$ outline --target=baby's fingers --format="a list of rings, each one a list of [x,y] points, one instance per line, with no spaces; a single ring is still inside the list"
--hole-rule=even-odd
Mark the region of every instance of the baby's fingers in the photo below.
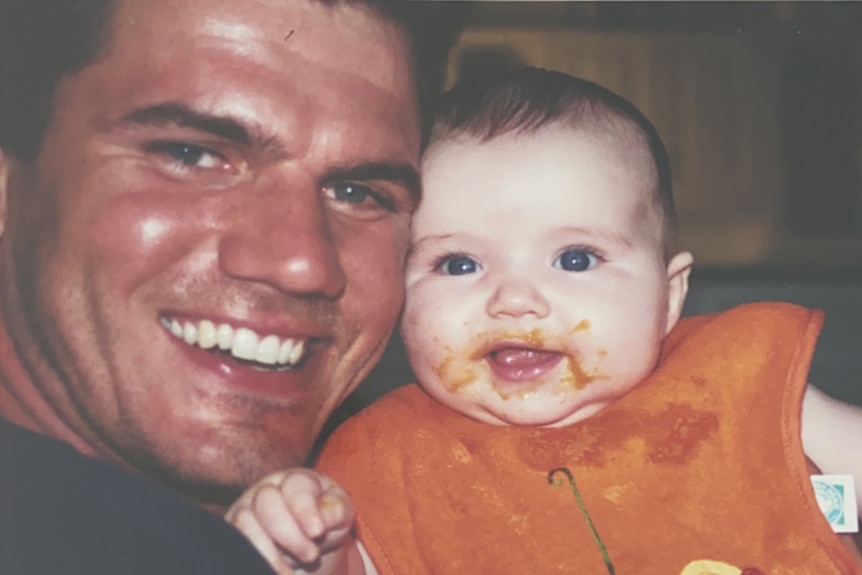
[[[253,512],[247,508],[243,508],[234,511],[228,519],[254,546],[278,575],[294,575],[294,565],[290,564],[265,529],[261,526]]]
[[[307,536],[313,539],[321,536],[329,528],[324,511],[321,498],[324,492],[324,486],[321,482],[328,479],[312,471],[306,471],[302,473],[295,473],[283,478],[279,486],[285,505]]]
[[[320,553],[315,538],[315,531],[307,529],[305,525],[309,522],[309,513],[305,512],[303,516],[298,515],[296,509],[290,505],[277,486],[268,486],[258,492],[252,504],[252,509],[261,526],[278,546],[301,563],[309,564],[317,560]],[[320,525],[318,533],[322,530],[322,521],[319,517],[315,505],[311,516],[312,527],[316,523]],[[302,502],[306,494],[293,498],[300,501],[300,509],[303,509]]]
[[[327,552],[343,544],[350,534],[353,526],[355,513],[352,503],[346,493],[339,487],[333,486],[320,496],[319,503],[319,510],[325,526],[325,533],[323,537],[316,539],[322,552]]]

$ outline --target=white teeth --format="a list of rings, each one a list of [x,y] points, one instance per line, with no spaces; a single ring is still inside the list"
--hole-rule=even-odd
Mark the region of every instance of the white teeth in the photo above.
[[[294,347],[294,343],[292,339],[286,339],[280,346],[278,355],[277,360],[278,363],[283,364],[288,363],[292,352]]]
[[[217,333],[214,323],[208,320],[202,320],[198,327],[198,345],[204,349],[210,349],[216,346],[218,339]]]
[[[292,338],[283,339],[273,334],[262,336],[250,329],[244,327],[236,328],[224,323],[217,326],[210,320],[202,320],[198,322],[184,322],[174,319],[161,318],[160,323],[172,334],[190,345],[195,345],[203,349],[212,349],[217,346],[220,350],[228,352],[237,359],[256,362],[266,366],[296,366],[303,357],[306,347],[304,339]]]
[[[304,340],[290,339],[286,339],[281,345],[278,356],[278,363],[293,365],[297,363],[302,356],[304,351]]]
[[[197,340],[198,331],[196,326],[192,323],[185,323],[183,330],[183,339],[187,342],[185,343],[194,344]]]
[[[303,355],[305,344],[304,340],[299,340],[295,342],[295,343],[292,351],[288,359],[285,363],[287,363],[291,365],[295,365]]]
[[[227,350],[231,348],[233,343],[233,330],[228,324],[222,324],[218,326],[217,335],[218,347],[222,350]]]
[[[272,365],[277,362],[280,344],[278,336],[271,335],[262,339],[258,345],[255,360],[268,365]]]
[[[255,360],[258,344],[258,337],[254,332],[246,328],[240,328],[234,331],[234,339],[231,351],[232,355],[240,359],[251,360]]]

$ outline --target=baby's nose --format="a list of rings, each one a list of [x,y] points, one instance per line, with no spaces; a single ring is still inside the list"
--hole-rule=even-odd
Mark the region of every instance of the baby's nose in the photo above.
[[[492,317],[506,316],[513,317],[520,317],[526,315],[533,315],[537,317],[546,317],[550,310],[549,302],[535,285],[526,278],[510,278],[500,282],[487,302],[486,311]]]

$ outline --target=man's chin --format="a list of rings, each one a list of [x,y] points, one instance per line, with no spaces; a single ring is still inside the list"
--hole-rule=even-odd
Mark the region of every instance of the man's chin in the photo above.
[[[143,457],[136,462],[135,467],[137,471],[178,492],[200,505],[220,513],[228,507],[249,487],[265,475],[284,468],[301,466],[305,463],[306,453],[312,446],[300,450],[294,443],[292,452],[264,453],[251,444],[242,450],[234,450],[230,456],[226,455],[217,461],[211,460],[203,461],[188,458],[188,454],[177,453],[175,458]]]

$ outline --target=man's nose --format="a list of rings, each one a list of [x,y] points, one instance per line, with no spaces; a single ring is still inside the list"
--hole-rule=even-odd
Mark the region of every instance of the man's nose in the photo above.
[[[269,284],[282,291],[296,295],[335,298],[344,290],[346,283],[345,273],[340,261],[338,249],[326,214],[321,195],[314,184],[307,184],[289,189],[258,190],[240,206],[220,242],[219,261],[222,271],[230,277]]]
[[[548,301],[534,283],[523,276],[510,276],[499,280],[487,303],[486,310],[491,317],[506,317],[517,318],[527,315],[533,315],[538,318],[546,317],[550,311],[550,305]]]

